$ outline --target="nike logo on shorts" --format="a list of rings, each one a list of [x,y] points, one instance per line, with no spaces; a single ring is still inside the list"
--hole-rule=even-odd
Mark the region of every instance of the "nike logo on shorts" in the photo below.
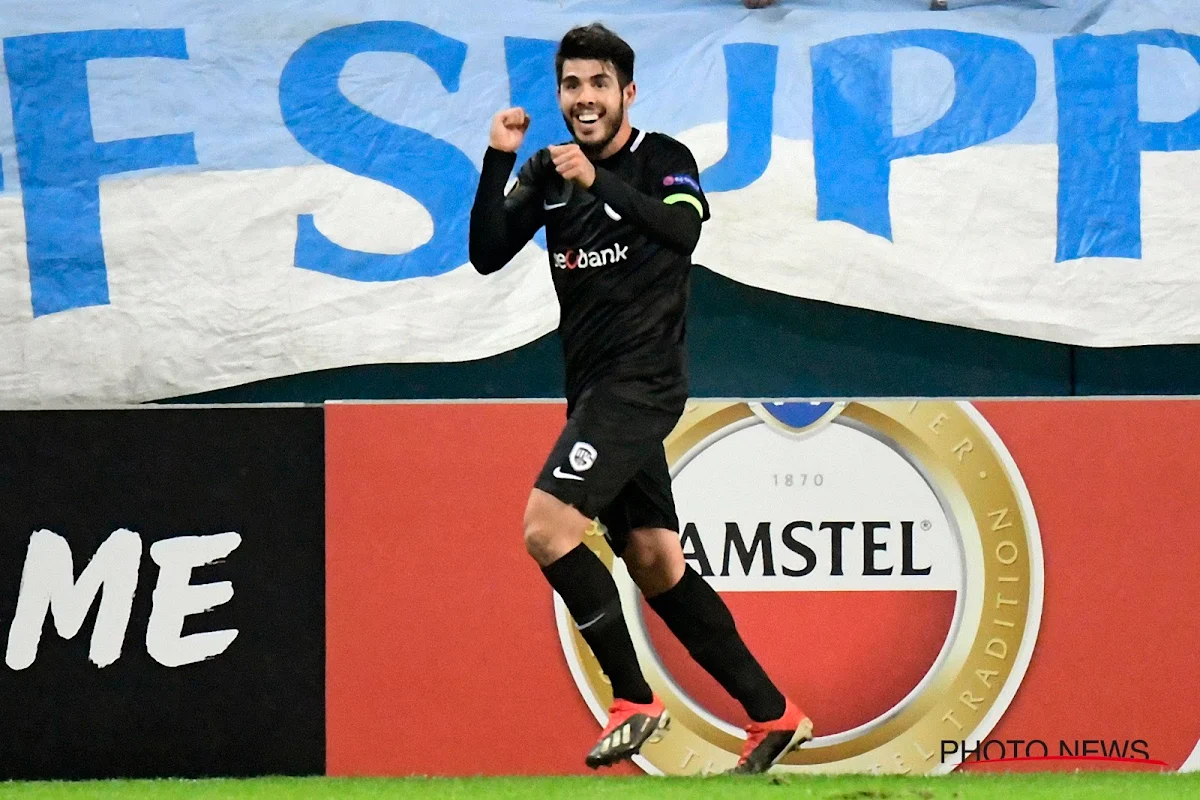
[[[552,473],[554,477],[561,479],[566,479],[582,481],[585,479],[581,476],[570,473],[564,472],[560,467],[556,467]]]

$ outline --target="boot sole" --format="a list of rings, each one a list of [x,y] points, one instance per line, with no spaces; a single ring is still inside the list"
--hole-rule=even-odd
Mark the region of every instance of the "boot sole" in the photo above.
[[[614,749],[598,757],[585,759],[586,765],[593,770],[614,765],[630,759],[640,753],[641,748],[652,738],[657,734],[667,731],[670,727],[671,719],[668,711],[664,710],[654,725],[648,726],[647,730],[636,739],[632,739],[630,743]]]
[[[771,762],[767,769],[771,769],[785,757],[796,750],[803,744],[813,739],[813,724],[810,718],[805,717],[801,722],[792,738],[784,749]]]
[[[761,768],[754,767],[752,762],[742,763],[730,770],[728,774],[745,775],[758,775],[767,773],[788,755],[796,750],[804,743],[812,740],[813,725],[811,719],[805,717],[798,725],[788,741],[770,761],[765,763]]]

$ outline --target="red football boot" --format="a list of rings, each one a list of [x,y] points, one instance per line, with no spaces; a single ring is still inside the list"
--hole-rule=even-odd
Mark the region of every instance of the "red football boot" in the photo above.
[[[659,697],[655,696],[650,704],[637,704],[624,699],[616,699],[610,708],[608,723],[602,732],[599,739],[586,758],[586,765],[593,769],[603,766],[608,766],[633,757],[653,734],[669,727],[669,715]]]
[[[789,699],[786,704],[784,713],[779,719],[763,723],[752,722],[746,727],[747,737],[739,762],[731,773],[750,775],[759,774],[767,771],[785,756],[803,743],[812,739],[813,724],[807,715]]]

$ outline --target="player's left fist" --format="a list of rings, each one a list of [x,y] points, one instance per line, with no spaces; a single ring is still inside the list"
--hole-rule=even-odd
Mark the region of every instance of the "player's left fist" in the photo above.
[[[577,144],[550,146],[549,151],[557,171],[564,179],[573,181],[585,189],[591,188],[596,176],[595,168]]]

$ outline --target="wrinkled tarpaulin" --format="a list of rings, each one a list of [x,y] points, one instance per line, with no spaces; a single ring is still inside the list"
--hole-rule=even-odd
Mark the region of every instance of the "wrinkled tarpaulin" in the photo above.
[[[544,252],[533,243],[504,271],[485,280],[466,265],[466,220],[492,112],[513,102],[529,108],[534,120],[522,157],[565,134],[555,103],[551,60],[556,41],[570,25],[601,19],[629,39],[638,53],[635,125],[672,134],[694,148],[714,210],[695,260],[732,279],[785,293],[955,324],[1084,345],[1200,342],[1200,63],[1200,8],[1190,0],[1112,2],[951,0],[950,12],[930,12],[926,0],[798,0],[751,13],[734,0],[450,0],[434,3],[168,0],[79,4],[0,0],[7,110],[0,112],[0,396],[5,403],[145,400],[356,362],[471,360],[521,346],[555,327],[557,314]]]

